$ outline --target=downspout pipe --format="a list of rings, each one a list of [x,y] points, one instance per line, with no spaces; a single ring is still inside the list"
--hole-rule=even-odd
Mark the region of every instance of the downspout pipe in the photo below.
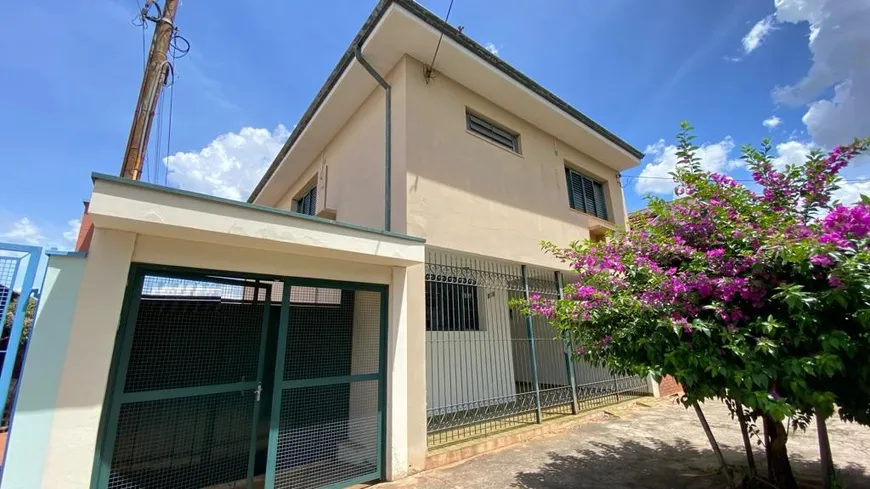
[[[359,46],[354,46],[354,52],[355,58],[368,72],[385,90],[385,214],[384,231],[391,231],[391,86],[387,82],[363,56]]]

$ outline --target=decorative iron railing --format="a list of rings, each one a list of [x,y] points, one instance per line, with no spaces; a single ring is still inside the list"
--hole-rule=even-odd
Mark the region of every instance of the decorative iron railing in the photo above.
[[[427,404],[429,447],[435,448],[539,422],[551,417],[568,415],[618,402],[631,397],[649,395],[647,378],[615,376],[605,369],[571,358],[567,346],[554,328],[541,318],[529,318],[509,306],[509,300],[535,294],[557,298],[560,291],[561,277],[556,271],[429,249],[426,266]]]

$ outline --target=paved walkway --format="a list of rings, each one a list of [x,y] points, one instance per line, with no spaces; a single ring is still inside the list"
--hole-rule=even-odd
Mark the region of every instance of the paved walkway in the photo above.
[[[480,456],[453,466],[421,473],[397,483],[377,485],[377,489],[415,488],[422,489],[489,488],[569,489],[582,488],[675,488],[708,489],[724,487],[724,480],[717,472],[717,464],[694,412],[665,400],[651,400],[639,405],[623,408],[610,415],[602,413],[591,417],[588,421],[563,432]],[[848,488],[870,488],[870,428],[833,421],[828,424],[833,454],[843,481]],[[722,403],[709,403],[703,408],[729,464],[746,466],[739,429]],[[806,487],[819,487],[817,441],[815,429],[792,434],[788,444],[795,474]],[[756,447],[756,461],[765,472],[762,447]]]

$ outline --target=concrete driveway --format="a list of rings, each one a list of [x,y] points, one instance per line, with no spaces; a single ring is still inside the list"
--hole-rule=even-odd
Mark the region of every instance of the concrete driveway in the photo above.
[[[458,464],[421,473],[399,482],[377,485],[377,489],[398,488],[436,489],[461,488],[520,488],[543,489],[610,488],[680,488],[703,489],[725,487],[724,479],[717,472],[717,464],[694,412],[668,400],[650,400],[612,411],[591,416],[587,421],[563,432],[485,454]],[[829,426],[833,455],[843,481],[848,488],[870,488],[870,428],[831,420]],[[805,487],[820,487],[816,433],[814,429],[792,434],[788,444],[795,473]],[[703,408],[729,463],[743,467],[746,463],[739,430],[724,404],[710,403]],[[765,471],[763,449],[760,445],[756,450],[756,463]]]

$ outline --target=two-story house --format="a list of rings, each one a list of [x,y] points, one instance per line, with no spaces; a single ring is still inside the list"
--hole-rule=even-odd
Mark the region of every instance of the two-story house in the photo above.
[[[510,302],[536,294],[558,297],[561,283],[573,279],[568,267],[539,250],[541,239],[561,244],[584,238],[598,239],[627,220],[619,173],[638,164],[642,154],[412,0],[384,0],[378,3],[246,203],[108,175],[92,174],[94,185],[78,252],[51,252],[13,413],[0,483],[3,488],[320,488],[392,479],[506,443],[545,421],[655,391],[648,379],[617,376],[570,356],[569,347],[545,321],[524,317]]]
[[[413,291],[426,296],[421,309],[409,310],[408,430],[411,467],[423,468],[427,451],[582,408],[584,400],[598,404],[619,399],[619,392],[642,390],[645,379],[616,379],[603,370],[566,361],[563,346],[546,323],[528,320],[507,306],[509,299],[531,293],[557,294],[557,271],[566,267],[540,250],[542,238],[562,245],[580,239],[600,237],[627,221],[620,172],[638,165],[643,154],[412,0],[381,1],[337,65],[248,199],[253,203],[426,238],[427,264],[413,272],[420,283]]]

